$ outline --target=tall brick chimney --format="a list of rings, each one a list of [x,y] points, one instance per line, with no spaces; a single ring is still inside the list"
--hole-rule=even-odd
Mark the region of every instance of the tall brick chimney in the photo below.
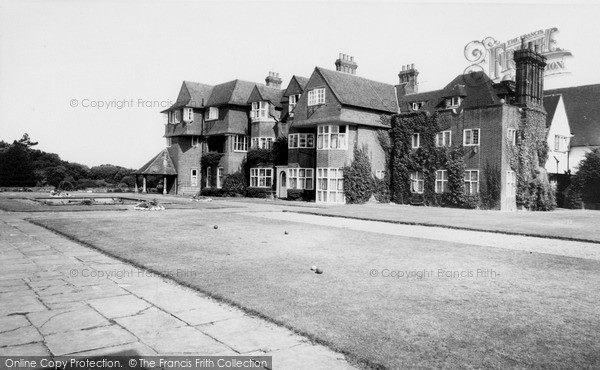
[[[282,80],[279,76],[279,73],[271,72],[269,72],[269,75],[265,78],[266,84],[267,87],[271,87],[280,89],[281,88]]]
[[[538,44],[533,49],[531,41],[526,48],[524,40],[522,38],[521,49],[514,51],[514,58],[516,66],[516,95],[515,104],[523,106],[534,106],[539,107],[543,106],[543,76],[547,58],[538,52]]]
[[[399,79],[399,84],[404,86],[405,94],[412,94],[418,92],[418,84],[417,77],[419,73],[414,67],[414,63],[409,65],[402,66],[402,70],[398,73]]]
[[[342,72],[350,74],[356,74],[356,70],[358,66],[356,62],[354,62],[354,58],[355,57],[340,53],[339,58],[335,61],[336,71]]]

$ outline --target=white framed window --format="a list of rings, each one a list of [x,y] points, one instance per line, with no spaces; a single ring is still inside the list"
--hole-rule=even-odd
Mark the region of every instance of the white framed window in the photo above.
[[[436,146],[439,147],[450,147],[451,145],[451,132],[452,131],[448,130],[446,131],[442,131],[437,133],[436,136]]]
[[[183,113],[184,121],[189,122],[193,121],[193,108],[186,107],[185,109],[184,107]]]
[[[166,140],[166,147],[171,147],[172,143],[172,139],[171,137],[167,137]]]
[[[384,179],[385,175],[385,171],[383,170],[377,170],[375,174],[375,177],[378,179]]]
[[[563,152],[567,152],[568,150],[567,139],[568,141],[567,137],[560,135],[555,135],[554,140],[554,151]]]
[[[410,176],[411,182],[411,192],[421,194],[424,192],[424,179],[423,172],[419,171],[413,171]]]
[[[516,146],[516,135],[517,131],[514,129],[509,128],[507,131],[507,138],[509,143],[514,146],[515,144]]]
[[[435,192],[438,193],[442,193],[447,192],[448,182],[448,174],[447,170],[438,170],[436,171]]]
[[[191,143],[192,147],[197,147],[199,145],[200,141],[200,137],[198,136],[192,136],[191,139]]]
[[[454,96],[456,97],[446,98],[446,107],[449,108],[456,108],[460,105],[462,100],[460,96]]]
[[[209,188],[211,187],[212,179],[212,172],[210,167],[207,167],[206,172],[206,187]]]
[[[274,137],[255,137],[253,138],[252,139],[252,148],[259,149],[271,149],[274,141]]]
[[[464,182],[465,190],[466,194],[476,194],[478,193],[479,185],[479,171],[477,170],[467,170],[465,171]]]
[[[412,136],[412,148],[419,148],[420,146],[420,133],[414,133]]]
[[[219,108],[215,107],[210,107],[208,110],[208,115],[206,119],[207,120],[215,120],[219,118]]]
[[[466,129],[462,132],[464,132],[463,139],[463,145],[468,146],[475,146],[479,145],[480,141],[480,129]]]
[[[313,189],[314,173],[314,169],[304,168],[292,168],[288,170],[289,174],[288,173],[289,183],[288,188],[293,189],[302,189],[311,190]]]
[[[289,98],[289,107],[288,109],[290,118],[291,117],[293,117],[293,111],[299,99],[300,95],[290,95]]]
[[[269,102],[265,101],[261,101],[257,102],[254,102],[250,105],[252,106],[251,113],[251,119],[253,120],[257,120],[264,119],[268,118]]]
[[[333,203],[345,203],[345,198],[343,184],[343,168],[317,168],[317,181],[316,202]]]
[[[423,107],[424,103],[425,102],[413,102],[411,105],[411,107],[413,111],[417,111]]]
[[[317,88],[319,89],[314,89],[309,91],[308,94],[308,105],[311,106],[317,105],[326,103],[325,102],[325,88]]]
[[[177,110],[171,113],[173,113],[173,123],[175,123],[176,124],[181,122],[181,111],[179,110]]]
[[[191,187],[197,187],[198,185],[198,169],[196,168],[192,168],[190,171],[190,183]]]
[[[223,169],[222,167],[218,167],[217,170],[217,181],[216,186],[217,188],[221,188],[223,184]]]
[[[248,137],[245,135],[235,135],[233,139],[233,151],[238,152],[246,152],[248,149]]]
[[[314,134],[305,134],[300,133],[296,134],[290,134],[288,137],[288,148],[314,148]]]
[[[250,171],[250,187],[261,187],[268,188],[272,186],[272,182],[273,168],[252,168]]]
[[[515,196],[516,194],[516,174],[514,171],[510,170],[508,171],[507,172],[507,177],[506,184],[507,182],[506,191],[506,195],[509,196]]]
[[[323,150],[332,149],[347,149],[347,126],[327,125],[318,126],[317,145],[317,149]]]

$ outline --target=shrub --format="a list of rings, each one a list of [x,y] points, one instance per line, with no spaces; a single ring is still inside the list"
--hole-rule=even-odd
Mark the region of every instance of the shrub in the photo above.
[[[380,203],[390,203],[391,198],[390,194],[389,185],[389,178],[386,173],[385,177],[382,179],[374,179],[374,196],[376,200]]]
[[[344,167],[344,192],[347,204],[361,204],[367,202],[373,194],[374,188],[374,183],[369,159],[366,152],[366,146],[362,149],[354,148],[354,159],[350,167]]]
[[[96,181],[91,179],[80,179],[76,181],[75,186],[76,189],[81,190],[89,188],[93,188],[97,186],[96,183]]]
[[[310,190],[296,189],[288,189],[287,192],[287,199],[290,200],[294,201],[298,200],[305,201],[309,201],[314,200],[314,192]]]
[[[488,163],[487,162],[482,171],[484,179],[480,192],[481,205],[483,209],[496,209],[500,207],[501,185],[501,172],[497,166],[493,166]]]
[[[68,181],[61,181],[59,184],[58,189],[62,190],[69,191],[73,190],[74,187],[72,183]]]
[[[250,198],[266,198],[272,194],[272,190],[269,188],[262,188],[248,187],[246,190],[246,196]]]
[[[224,192],[222,188],[216,188],[212,187],[210,188],[206,187],[201,190],[201,195],[203,196],[216,197],[220,197],[224,196]]]
[[[201,162],[201,166],[204,168],[210,167],[218,165],[221,159],[224,154],[223,153],[211,152],[207,152],[202,155]]]
[[[596,148],[590,152],[586,153],[585,158],[580,162],[577,177],[580,182],[580,189],[582,200],[587,203],[600,203],[600,148]]]
[[[223,196],[246,196],[246,182],[244,174],[241,172],[237,172],[226,176],[223,183],[222,190]]]
[[[85,199],[80,202],[80,205],[84,205],[91,206],[93,203],[94,202],[90,199]]]

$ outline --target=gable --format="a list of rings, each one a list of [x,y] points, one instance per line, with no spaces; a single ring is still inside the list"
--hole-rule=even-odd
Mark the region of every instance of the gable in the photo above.
[[[283,97],[288,97],[292,95],[297,95],[302,94],[309,80],[310,79],[302,77],[296,76],[294,75],[290,81],[284,93],[283,92]]]

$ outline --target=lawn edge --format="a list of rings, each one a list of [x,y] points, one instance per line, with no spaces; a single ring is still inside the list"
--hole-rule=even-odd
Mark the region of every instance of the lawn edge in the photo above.
[[[311,344],[318,344],[326,347],[345,356],[345,360],[350,364],[364,369],[385,370],[385,366],[357,356],[349,351],[339,348],[331,343],[311,334],[280,321],[272,318],[256,310],[244,306],[230,299],[219,294],[215,294],[172,276],[162,271],[150,268],[136,261],[124,258],[119,255],[103,249],[89,242],[83,241],[72,235],[43,224],[44,219],[37,219],[25,218],[24,221],[36,225],[76,243],[122,262],[130,264],[139,269],[144,270],[185,287],[207,296],[211,298],[239,309],[243,311],[247,314],[261,319],[289,330],[296,334],[304,337],[309,340]]]
[[[413,226],[437,227],[442,228],[458,230],[495,233],[499,234],[532,237],[547,239],[551,239],[567,241],[571,241],[589,243],[600,244],[600,240],[560,236],[518,232],[514,231],[488,229],[467,227],[421,222],[394,220],[344,215],[328,214],[315,211],[282,210],[282,212],[294,213],[330,217],[335,217],[367,221],[381,222]]]

